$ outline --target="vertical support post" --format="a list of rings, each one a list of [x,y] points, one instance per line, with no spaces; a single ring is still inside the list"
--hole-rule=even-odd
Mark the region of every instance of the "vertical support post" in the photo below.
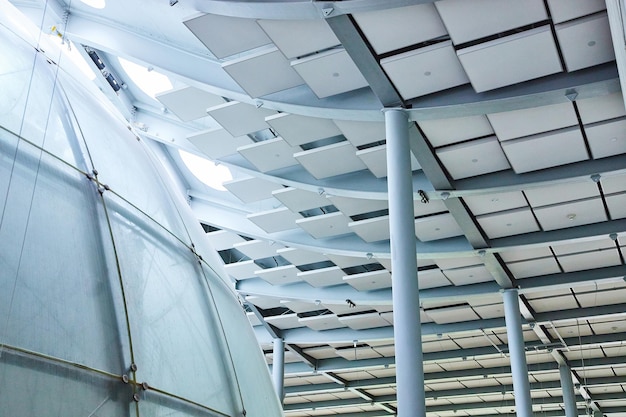
[[[419,291],[417,276],[417,268],[411,163],[410,157],[408,113],[400,109],[386,109],[385,113],[387,152],[387,174],[392,275],[392,292],[394,327],[398,413],[398,417],[425,417],[425,402],[423,360],[421,333]]]
[[[513,381],[516,411],[517,417],[532,417],[533,415],[527,364],[526,359],[519,304],[518,293],[517,289],[505,289],[503,292],[503,299],[509,351]]]
[[[565,412],[566,417],[577,417],[578,415],[575,394],[571,372],[570,368],[564,364],[559,366],[560,377],[562,389]]]
[[[274,386],[279,399],[282,405],[284,397],[284,355],[285,349],[284,344],[284,340],[280,338],[273,338],[273,356],[272,373]]]

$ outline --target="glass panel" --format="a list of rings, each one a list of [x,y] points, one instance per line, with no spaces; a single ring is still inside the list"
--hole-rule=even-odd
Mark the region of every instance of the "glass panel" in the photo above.
[[[219,413],[203,407],[152,391],[142,391],[140,394],[139,408],[141,416],[160,417],[224,417],[224,414]]]

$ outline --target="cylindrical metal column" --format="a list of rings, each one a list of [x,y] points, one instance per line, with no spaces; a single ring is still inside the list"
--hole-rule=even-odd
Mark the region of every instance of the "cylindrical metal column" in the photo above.
[[[399,109],[385,109],[387,161],[387,173],[392,274],[392,291],[398,412],[398,417],[425,417],[425,403],[423,361],[421,334],[419,291],[417,276],[417,268],[411,163],[410,154],[408,114],[404,111]]]
[[[566,417],[577,417],[578,415],[574,388],[573,383],[572,376],[570,368],[566,365],[560,365],[559,368],[561,384],[562,387],[563,399]]]
[[[273,354],[272,373],[274,385],[276,392],[281,403],[284,398],[284,343],[283,339],[279,338],[275,338],[273,341]]]
[[[519,305],[518,292],[516,289],[507,289],[503,291],[503,299],[510,360],[511,364],[516,411],[517,417],[532,417],[532,405],[530,393],[530,386],[528,378],[528,373]]]

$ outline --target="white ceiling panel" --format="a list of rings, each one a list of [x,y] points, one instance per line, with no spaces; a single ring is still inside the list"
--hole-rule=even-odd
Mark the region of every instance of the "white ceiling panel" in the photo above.
[[[287,230],[293,229],[297,227],[295,223],[296,220],[302,218],[300,214],[292,212],[292,211],[285,207],[280,207],[280,208],[249,214],[245,217],[249,220],[268,233],[272,233]]]
[[[272,308],[276,306],[276,301],[273,297],[257,296],[246,296],[245,299],[246,301],[251,303],[263,309],[267,309]]]
[[[486,305],[473,307],[474,311],[483,319],[487,319],[498,318],[504,317],[504,309],[502,304],[489,304],[491,305]]]
[[[626,193],[620,193],[606,196],[606,201],[609,211],[611,218],[614,219],[626,218]]]
[[[369,85],[359,70],[346,51],[342,48],[338,48],[292,61],[291,65],[300,75],[319,98],[323,98],[346,92],[352,91]]]
[[[581,182],[581,181],[565,183],[542,187],[525,189],[525,194],[531,206],[536,207],[544,206],[553,204],[599,196],[599,191],[597,186],[592,180]]]
[[[327,198],[331,201],[333,205],[343,212],[345,215],[350,216],[382,210],[388,209],[388,204],[387,200],[375,200],[329,195]]]
[[[272,285],[283,285],[301,281],[301,280],[296,274],[300,271],[293,265],[286,265],[284,266],[280,266],[273,268],[262,269],[255,271],[255,275],[260,278],[264,280]]]
[[[334,212],[326,214],[296,220],[296,224],[317,239],[325,238],[335,236],[352,233],[351,229],[348,226],[350,219],[340,212]]]
[[[544,298],[538,299],[529,300],[529,303],[534,310],[538,312],[546,312],[558,310],[562,310],[578,308],[575,298],[571,295],[567,295],[565,296]]]
[[[320,147],[305,151],[295,153],[294,156],[315,178],[320,179],[362,170],[366,168],[365,164],[356,155],[356,149],[349,141],[344,141],[337,143]],[[328,164],[328,161],[341,161],[341,163]]]
[[[187,27],[216,57],[221,59],[236,54],[271,43],[270,39],[254,20],[249,19],[212,14],[206,14],[183,22]]]
[[[234,279],[239,280],[251,278],[255,278],[255,272],[259,269],[259,265],[255,264],[253,260],[246,260],[233,263],[226,264],[225,267],[226,272]]]
[[[477,218],[478,223],[490,239],[539,231],[539,227],[536,222],[529,207],[525,207],[509,210],[510,211],[482,215]]]
[[[385,327],[390,326],[390,323],[383,318],[378,312],[373,313],[369,313],[347,316],[339,317],[339,321],[343,323],[347,326],[355,330],[359,330],[371,328]],[[354,355],[354,349],[350,350],[346,349],[346,354],[353,357]],[[374,351],[375,358],[381,355]],[[367,346],[366,349],[371,350],[371,347]]]
[[[250,258],[253,259],[260,259],[275,256],[276,254],[276,250],[285,247],[277,243],[261,240],[252,240],[248,241],[237,243],[233,245],[234,248],[240,251]]]
[[[475,215],[479,215],[503,211],[527,206],[527,203],[522,192],[518,191],[507,192],[494,194],[474,195],[463,197],[463,201],[467,204],[471,211]]]
[[[211,116],[225,129],[233,136],[240,136],[245,135],[269,128],[269,125],[265,122],[265,118],[276,113],[276,111],[263,108],[258,108],[251,105],[234,101],[232,101],[207,109],[207,113]]]
[[[554,23],[559,23],[580,17],[606,9],[605,0],[548,0],[548,4],[551,14],[552,19]]]
[[[304,82],[297,72],[291,67],[290,63],[276,47],[272,47],[222,63],[222,67],[250,97],[256,98],[304,84]],[[258,77],[261,70],[265,76]]]
[[[594,292],[593,293],[577,294],[577,298],[583,308],[590,307],[613,304],[622,304],[626,298],[626,290],[622,288],[623,289],[616,289],[608,291],[604,291],[600,293]],[[610,327],[624,327],[624,321],[620,320],[616,325]],[[594,330],[598,330],[596,325],[594,325]]]
[[[314,287],[323,287],[337,285],[343,283],[343,278],[345,274],[342,269],[337,266],[324,268],[301,272],[298,273],[298,277]]]
[[[224,103],[225,101],[223,97],[216,95],[194,87],[184,87],[157,94],[156,97],[165,107],[176,115],[180,119],[185,122],[208,116],[206,110],[211,107]]]
[[[543,246],[544,247],[515,248],[503,251],[500,252],[500,255],[505,262],[513,262],[523,260],[552,256],[552,253],[549,247]]]
[[[448,146],[436,150],[436,155],[442,162],[447,170],[454,179],[460,179],[508,169],[510,166],[501,148],[500,143],[495,136],[485,138]]]
[[[291,187],[287,187],[273,192],[273,196],[283,203],[287,207],[296,212],[299,212],[315,208],[324,207],[332,204],[330,200],[324,194]]]
[[[549,257],[512,262],[507,263],[507,266],[517,280],[518,279],[539,276],[550,274],[560,273],[561,271],[555,257]]]
[[[203,153],[212,159],[217,159],[236,153],[238,147],[254,143],[248,136],[243,136],[233,137],[227,130],[220,128],[215,129],[206,130],[195,133],[186,138]]]
[[[287,247],[289,248],[278,249],[277,254],[281,256],[292,264],[297,266],[310,264],[320,262],[328,261],[328,258],[324,254],[320,253],[292,247]]]
[[[626,153],[626,119],[622,119],[606,121],[588,125],[584,127],[587,137],[593,158],[597,159],[620,154]]]
[[[455,53],[451,41],[445,41],[421,48],[384,58],[379,62],[400,94],[405,99],[409,99],[422,96],[468,83],[468,79]]]
[[[547,19],[547,14],[542,0],[528,0],[521,2],[514,0],[487,0],[477,1],[455,0],[443,0],[435,3],[455,45],[520,27]]]
[[[252,312],[247,312],[246,315],[252,326],[257,326],[261,325],[261,322],[256,315]]]
[[[390,235],[389,226],[389,215],[381,216],[357,221],[351,222],[348,225],[351,230],[365,241],[368,242],[375,242],[389,239]]]
[[[280,304],[296,313],[303,313],[315,311],[322,309],[322,308],[319,304],[300,301],[282,300],[281,299]]]
[[[267,172],[295,165],[298,163],[294,157],[294,152],[300,151],[300,147],[293,147],[281,138],[275,138],[246,145],[240,147],[236,150],[261,172]]]
[[[516,173],[523,173],[589,159],[581,132],[578,127],[572,127],[553,132],[545,133],[518,139],[502,142],[502,147],[508,159]]]
[[[493,277],[489,272],[484,265],[477,265],[468,267],[451,269],[444,270],[443,273],[453,285],[458,286],[466,285],[483,282],[493,281]]]
[[[386,137],[386,132],[385,123],[381,122],[356,121],[340,120],[334,120],[334,122],[345,137],[349,141],[356,147],[384,140]]]
[[[436,265],[443,269],[450,269],[481,264],[482,264],[481,259],[477,256],[471,256],[469,257],[460,257],[442,258],[436,260]]]
[[[352,15],[376,53],[380,54],[446,35],[447,32],[433,4],[423,4],[382,10],[356,13]]]
[[[378,178],[382,178],[387,176],[386,145],[387,144],[356,151],[356,155],[361,159],[370,171]],[[411,152],[411,169],[416,170],[421,168],[415,156]]]
[[[558,259],[565,272],[570,272],[611,266],[620,265],[621,261],[617,249],[611,249],[597,250],[595,251],[575,254],[559,256]]]
[[[282,315],[265,317],[265,321],[270,324],[280,329],[288,329],[302,327],[305,325],[300,323],[298,317],[296,313],[287,313]]]
[[[341,268],[348,268],[356,266],[363,265],[375,262],[365,257],[349,256],[333,254],[327,254],[328,259],[330,259],[333,263]]]
[[[266,122],[288,143],[292,146],[297,146],[315,141],[317,140],[336,136],[342,134],[332,120],[285,113],[280,113],[266,118]]]
[[[426,314],[438,324],[442,324],[478,320],[480,318],[469,305],[461,305],[457,306],[445,307],[426,310]]]
[[[235,233],[225,230],[219,230],[215,231],[209,232],[205,235],[208,241],[212,248],[218,251],[229,249],[236,243],[245,241],[241,236]]]
[[[224,182],[223,186],[245,203],[250,203],[273,197],[272,196],[272,191],[282,188],[282,185],[255,177],[249,177],[251,178],[238,179]]]
[[[577,226],[587,224],[595,223],[607,220],[601,198],[593,198],[591,199],[583,200],[565,204],[542,207],[534,210],[536,216],[544,231],[552,230]]]
[[[620,175],[613,175],[602,177],[601,180],[602,187],[605,194],[611,194],[626,191],[626,175],[622,174]]]
[[[485,136],[493,134],[494,132],[485,114],[484,115],[471,116],[458,118],[427,120],[419,121],[418,124],[433,147],[439,147],[466,140]]]
[[[369,346],[359,346],[356,348],[345,348],[336,350],[336,354],[348,360],[358,360],[376,358],[383,356]],[[357,413],[365,411],[360,407],[355,407],[351,410],[342,407],[342,411],[347,412],[351,411]],[[368,375],[365,372],[364,377]],[[380,325],[375,327],[381,327]],[[341,316],[339,319],[342,320]]]
[[[556,25],[556,33],[565,62],[568,71],[574,71],[614,60],[615,56],[611,36],[607,14],[601,13],[564,23]]]
[[[571,103],[567,102],[553,105],[536,107],[513,111],[497,113],[487,115],[496,134],[501,141],[530,135],[576,125],[578,124],[577,116]]]
[[[556,244],[552,245],[553,250],[555,254],[559,256],[562,255],[573,254],[598,250],[608,248],[615,248],[615,243],[607,236],[601,239],[597,239],[584,241],[578,241],[574,243],[568,242],[561,244]]]
[[[450,213],[445,213],[416,219],[415,220],[415,229],[417,238],[422,242],[435,240],[462,235],[462,231]]]
[[[431,200],[427,203],[423,203],[419,200],[414,200],[414,207],[413,211],[415,217],[423,216],[435,213],[446,212],[447,209],[443,200]]]
[[[536,28],[465,48],[457,51],[460,60],[476,92],[483,92],[552,74],[562,71],[561,65],[553,36],[549,26],[543,26]],[[467,4],[476,4],[471,1]]]
[[[419,288],[422,289],[435,288],[447,286],[451,285],[451,283],[448,279],[442,272],[440,269],[428,269],[426,270],[419,270],[417,275],[418,277]]]
[[[311,19],[309,20],[258,20],[257,22],[286,57],[290,59],[303,56],[341,44],[324,19]]]
[[[626,115],[626,110],[624,104],[622,93],[618,91],[618,93],[581,100],[576,101],[583,124],[588,124],[604,120],[620,117]]]
[[[392,284],[390,271],[385,270],[380,270],[363,273],[350,275],[342,277],[345,282],[359,291],[368,291],[386,288],[390,288]]]

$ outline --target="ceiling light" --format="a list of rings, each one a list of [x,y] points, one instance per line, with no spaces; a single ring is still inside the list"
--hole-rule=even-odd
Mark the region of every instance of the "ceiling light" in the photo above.
[[[571,221],[572,221],[576,218],[576,214],[574,213],[570,213],[569,215],[568,213],[566,217]]]

